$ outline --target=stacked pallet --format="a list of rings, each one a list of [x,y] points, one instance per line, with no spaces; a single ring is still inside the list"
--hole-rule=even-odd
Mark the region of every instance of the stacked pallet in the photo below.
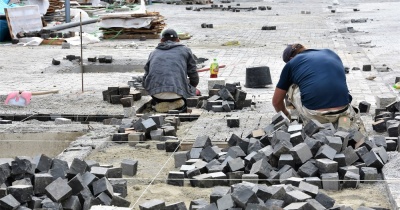
[[[106,39],[158,39],[161,33],[165,26],[164,17],[159,14],[159,12],[147,12],[140,14],[126,14],[116,15],[118,14],[103,16],[101,17],[100,30],[104,31],[103,32],[103,38]]]

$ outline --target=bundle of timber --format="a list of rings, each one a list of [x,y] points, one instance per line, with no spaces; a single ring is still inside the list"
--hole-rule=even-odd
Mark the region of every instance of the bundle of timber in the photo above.
[[[56,12],[56,10],[60,10],[62,9],[64,5],[64,1],[58,0],[49,0],[49,9],[48,7],[46,15],[50,15]]]
[[[165,25],[164,21],[164,17],[159,14],[159,12],[147,12],[139,14],[113,14],[101,16],[100,30],[103,30],[103,39],[158,39],[162,30],[164,29]]]

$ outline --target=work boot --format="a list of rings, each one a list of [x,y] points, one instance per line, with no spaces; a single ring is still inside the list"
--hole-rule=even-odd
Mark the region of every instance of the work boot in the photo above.
[[[184,106],[185,104],[184,100],[182,99],[178,99],[178,100],[171,102],[160,102],[155,105],[154,108],[157,112],[163,113],[167,113],[170,110],[175,110],[180,108]]]

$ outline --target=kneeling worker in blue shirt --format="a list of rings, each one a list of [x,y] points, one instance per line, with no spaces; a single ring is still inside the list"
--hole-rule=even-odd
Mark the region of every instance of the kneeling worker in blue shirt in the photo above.
[[[302,44],[294,44],[287,46],[283,53],[283,60],[286,64],[281,73],[279,81],[276,86],[272,101],[274,107],[277,112],[281,111],[288,116],[291,116],[285,105],[284,100],[287,94],[288,101],[292,104],[299,113],[301,120],[305,123],[312,119],[318,120],[321,123],[337,123],[340,116],[348,116],[350,121],[355,121],[356,113],[351,104],[352,98],[347,87],[346,78],[343,63],[337,54],[331,50],[327,49],[306,49]]]

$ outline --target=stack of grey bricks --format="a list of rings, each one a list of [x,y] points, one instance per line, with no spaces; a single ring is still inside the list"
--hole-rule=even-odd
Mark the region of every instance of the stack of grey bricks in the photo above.
[[[208,111],[221,112],[229,112],[233,110],[240,110],[246,107],[251,107],[252,99],[246,99],[247,93],[241,89],[240,83],[239,82],[235,83],[227,83],[224,85],[219,84],[215,84],[213,88],[209,90],[209,95],[205,99],[204,96],[200,97],[192,97],[187,99],[187,107],[193,107],[202,108]]]
[[[374,121],[372,124],[372,129],[378,133],[387,133],[386,138],[387,147],[387,151],[395,151],[398,147],[400,120],[400,101],[395,100],[382,108],[377,108],[375,111]],[[365,107],[365,101],[364,104]],[[361,107],[361,102],[360,105]]]
[[[180,142],[176,136],[177,129],[181,122],[181,118],[176,116],[158,115],[159,114],[152,115],[148,115],[146,114],[139,118],[128,118],[120,119],[112,118],[104,120],[103,123],[109,125],[119,125],[118,133],[114,133],[112,137],[112,141],[116,143],[127,143],[131,146],[135,146],[139,143],[142,143],[148,140],[156,140],[161,142],[157,144],[157,148],[161,150],[166,150],[167,152],[171,152],[175,151],[178,146]]]
[[[282,195],[277,198],[270,195],[262,198],[264,203],[281,200],[284,207],[291,204],[300,202],[302,207],[289,209],[309,209],[303,206],[315,204],[311,199],[316,199],[320,189],[333,191],[337,191],[346,188],[358,188],[360,183],[372,183],[381,178],[381,169],[388,160],[387,150],[389,146],[385,137],[380,135],[366,136],[357,130],[347,130],[343,128],[337,128],[331,123],[322,124],[315,120],[311,120],[303,126],[296,121],[292,122],[280,111],[272,119],[272,123],[262,129],[255,130],[246,136],[240,137],[234,134],[227,140],[229,147],[225,148],[214,146],[208,136],[200,136],[196,138],[192,148],[188,151],[175,154],[175,165],[180,171],[171,171],[168,177],[172,179],[166,182],[172,185],[184,186],[184,181],[188,181],[191,186],[205,188],[220,186],[229,186],[233,189],[236,184],[246,182],[265,187],[272,185],[282,186]],[[242,198],[253,199],[244,201],[239,198],[234,198],[235,190],[232,190],[232,196],[234,206],[244,208],[245,203],[257,203],[257,194],[238,193],[238,195],[247,194]],[[272,197],[273,201],[265,200]]]
[[[136,175],[137,162],[127,160],[120,167],[102,166],[98,163],[94,161],[85,161],[75,158],[69,166],[67,162],[56,158],[51,158],[42,154],[32,158],[28,157],[4,158],[0,159],[0,209],[7,210],[22,209],[20,210],[45,209],[60,210],[64,209],[75,210],[89,210],[91,206],[98,205],[125,207],[130,207],[130,201],[126,200],[127,192],[127,181],[122,178],[123,174]]]

